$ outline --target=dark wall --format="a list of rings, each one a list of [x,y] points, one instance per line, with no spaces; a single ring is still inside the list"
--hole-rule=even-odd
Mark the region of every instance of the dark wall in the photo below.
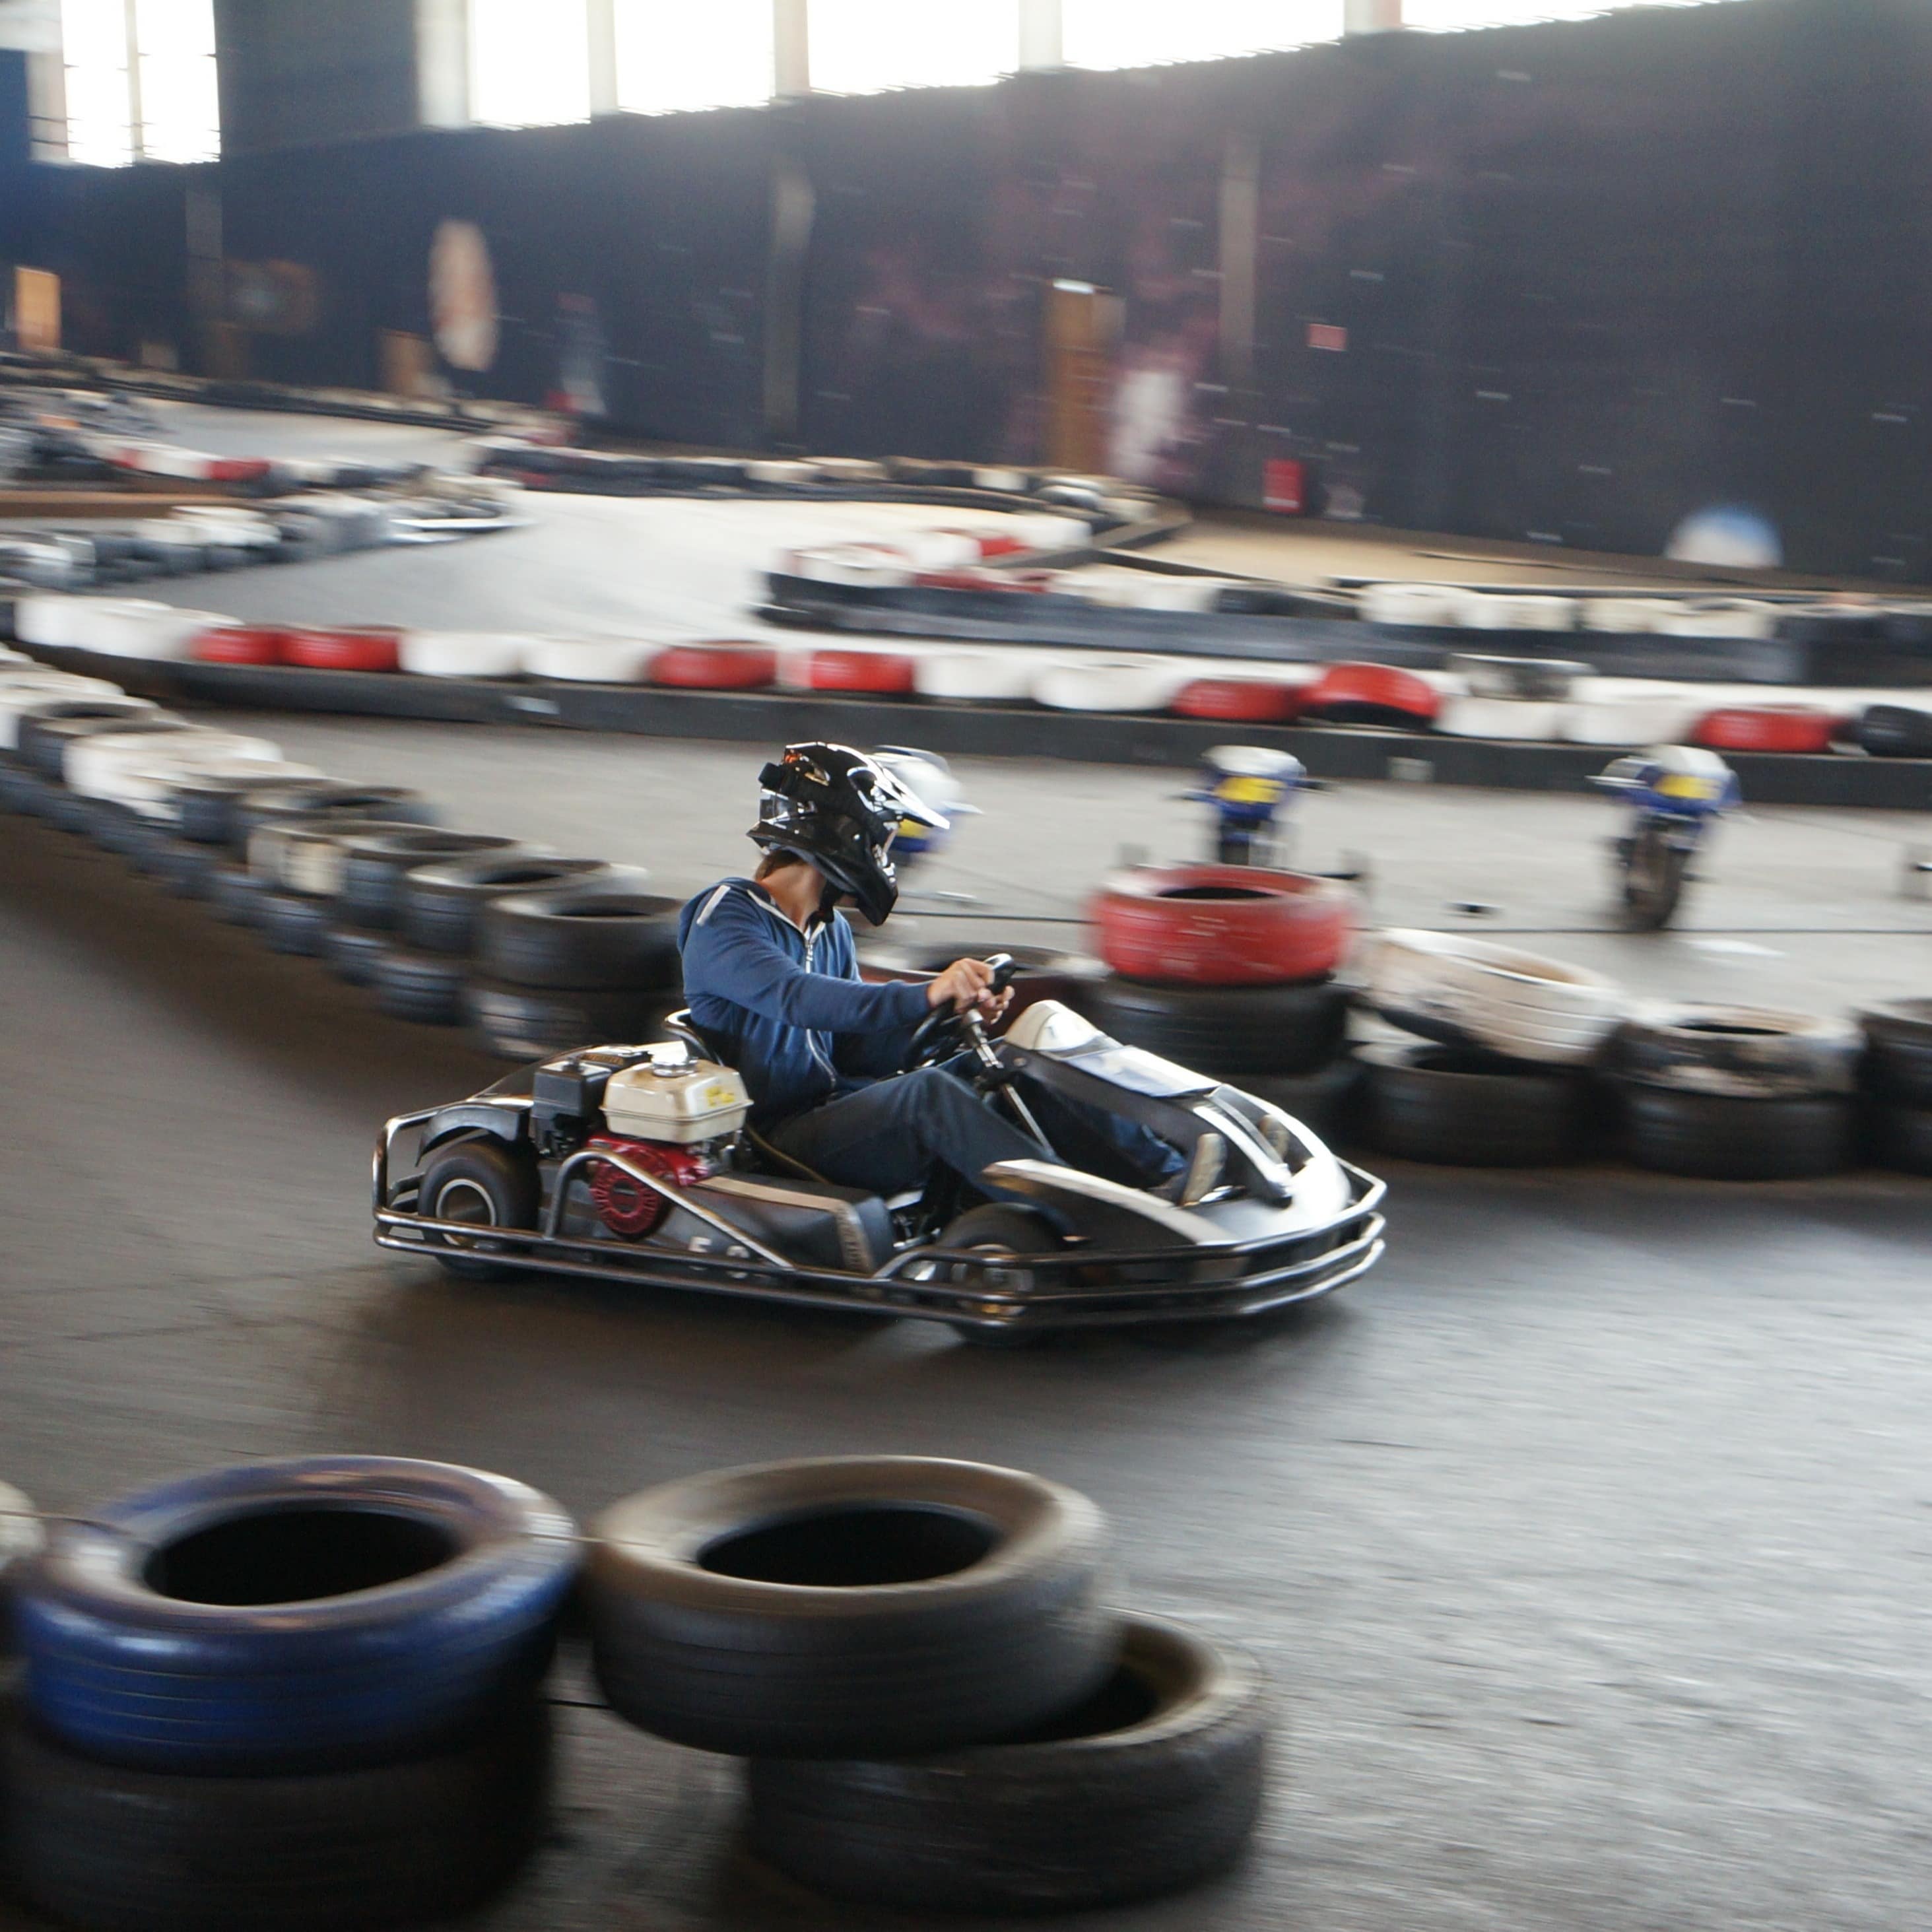
[[[229,154],[409,130],[418,120],[414,6],[409,0],[215,0],[224,151]]]
[[[251,340],[255,372],[300,381],[372,382],[379,329],[428,330],[425,261],[441,220],[475,221],[489,244],[503,321],[495,364],[458,385],[530,401],[575,394],[618,428],[676,440],[1028,460],[1040,454],[1043,298],[1056,277],[1096,284],[1124,298],[1112,418],[1114,463],[1180,494],[1255,504],[1268,457],[1312,460],[1338,515],[1480,536],[1655,554],[1689,516],[1717,508],[1753,518],[1792,566],[1924,580],[1932,575],[1930,229],[1932,14],[1919,0],[1738,0],[1490,33],[1372,36],[1289,55],[1136,74],[1030,74],[1004,85],[514,133],[422,134],[251,154],[235,138],[220,169],[64,174],[35,195],[38,246],[70,276],[82,346],[120,352],[182,320],[182,196],[196,177],[219,187],[229,254],[308,264],[322,295],[312,331]],[[1222,277],[1251,248],[1256,294],[1252,351],[1222,338]],[[772,222],[775,177],[810,184],[810,238],[794,262]],[[768,428],[764,371],[800,350],[796,428]],[[1221,232],[1224,175],[1252,169],[1259,214],[1251,234]],[[303,12],[235,1],[229,14]]]

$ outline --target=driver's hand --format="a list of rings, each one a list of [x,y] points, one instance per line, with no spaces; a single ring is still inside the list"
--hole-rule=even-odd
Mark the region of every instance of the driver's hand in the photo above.
[[[993,970],[982,960],[962,958],[934,977],[928,984],[928,1005],[936,1010],[949,1000],[960,1015],[977,1010],[983,1018],[994,1019],[1004,1010],[1011,989],[995,996],[992,992]]]

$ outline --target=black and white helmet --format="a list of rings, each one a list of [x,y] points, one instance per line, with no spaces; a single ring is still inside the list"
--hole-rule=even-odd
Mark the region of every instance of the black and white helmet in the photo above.
[[[892,842],[903,822],[944,831],[950,822],[878,760],[851,748],[819,741],[792,745],[761,770],[759,821],[748,835],[763,849],[790,854],[813,865],[839,892],[850,896],[867,922],[883,925],[897,901],[897,877],[890,856]]]

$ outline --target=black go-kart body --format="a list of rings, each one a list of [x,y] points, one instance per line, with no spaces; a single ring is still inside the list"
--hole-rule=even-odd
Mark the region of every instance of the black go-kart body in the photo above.
[[[375,1239],[382,1247],[434,1258],[463,1275],[531,1270],[944,1322],[982,1334],[1254,1316],[1328,1294],[1368,1270],[1383,1252],[1382,1183],[1340,1160],[1308,1130],[1270,1103],[1114,1041],[1050,1000],[1029,1007],[996,1042],[968,1022],[962,1030],[978,1055],[980,1088],[1031,1126],[1015,1076],[1078,1105],[1138,1120],[1190,1159],[1184,1205],[1090,1166],[1025,1160],[998,1163],[986,1178],[1038,1207],[983,1206],[962,1213],[956,1185],[943,1174],[920,1194],[892,1201],[818,1179],[778,1156],[744,1126],[743,1086],[680,1014],[661,1044],[590,1048],[528,1068],[467,1099],[390,1120],[374,1155]],[[640,1138],[616,1109],[623,1103],[676,1121],[665,1139]]]

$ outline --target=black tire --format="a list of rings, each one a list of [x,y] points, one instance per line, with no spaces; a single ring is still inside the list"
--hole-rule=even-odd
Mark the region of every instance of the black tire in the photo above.
[[[441,955],[424,953],[392,947],[385,950],[376,962],[370,982],[379,1009],[392,1017],[425,1024],[453,1026],[461,1024],[464,1016],[461,996],[466,970],[462,961]]]
[[[1855,741],[1868,754],[1874,756],[1932,758],[1932,712],[1919,708],[1889,704],[1876,704],[1868,706],[1858,719]]]
[[[1176,1624],[1136,1616],[1126,1618],[1112,1676],[1080,1707],[1005,1741],[907,1761],[752,1762],[748,1768],[749,1844],[754,1853],[795,1880],[824,1893],[910,1912],[1035,1913],[1102,1906],[1160,1895],[1197,1882],[1233,1863],[1252,1832],[1264,1798],[1269,1724],[1264,1677],[1252,1659]]]
[[[462,995],[464,1016],[482,1044],[494,1054],[518,1063],[547,1058],[575,1048],[599,1044],[635,1044],[659,1037],[664,1019],[680,1002],[670,994],[594,989],[546,992],[472,980]]]
[[[1452,1166],[1540,1167],[1575,1160],[1582,1148],[1592,1088],[1580,1074],[1522,1064],[1477,1050],[1427,1044],[1412,1046],[1377,1044],[1362,1048],[1364,1133],[1370,1145],[1400,1158]]]
[[[1354,1125],[1364,1070],[1360,1059],[1346,1052],[1324,1067],[1310,1074],[1267,1076],[1237,1080],[1232,1084],[1280,1108],[1326,1139],[1346,1134]]]
[[[616,1712],[646,1730],[704,1750],[776,1756],[833,1756],[939,1749],[1023,1728],[1080,1702],[1107,1675],[1118,1627],[1100,1598],[1107,1534],[1100,1511],[1082,1496],[1036,1478],[972,1463],[886,1456],[806,1460],[703,1474],[620,1502],[596,1523],[585,1588],[597,1678]]]
[[[1657,1006],[1624,1022],[1610,1042],[1609,1064],[1614,1070],[1652,1085],[1748,1097],[1850,1094],[1855,1090],[1863,1042],[1856,1025],[1838,1018],[1767,1009],[1687,1004]]]
[[[344,839],[339,908],[341,922],[374,930],[392,931],[398,923],[404,879],[412,868],[442,858],[490,853],[500,856],[520,849],[516,841],[508,837],[427,827],[416,830],[359,833]]]
[[[219,861],[216,851],[208,845],[170,837],[157,828],[152,844],[145,848],[137,862],[141,870],[157,878],[170,892],[184,898],[200,898],[208,897]]]
[[[508,1884],[541,1839],[548,1811],[551,1759],[548,1709],[528,1697],[461,1748],[369,1769],[270,1777],[187,1776],[104,1766],[64,1749],[16,1715],[4,1718],[4,1779],[12,1791],[3,1819],[7,1860],[26,1900],[52,1918],[103,1932],[362,1932],[440,1919],[480,1906]]]
[[[152,824],[127,807],[118,806],[106,806],[97,817],[93,834],[96,844],[103,850],[124,857],[130,857],[139,841],[136,831]]]
[[[15,1588],[16,1619],[29,1716],[51,1736],[104,1763],[209,1776],[346,1769],[428,1754],[478,1730],[542,1684],[578,1564],[574,1525],[554,1502],[522,1483],[452,1465],[384,1456],[314,1456],[246,1462],[164,1483],[58,1523]]]
[[[373,982],[378,964],[392,945],[388,935],[341,926],[332,926],[325,937],[322,956],[337,976],[351,985],[368,985]]]
[[[272,952],[313,958],[322,953],[332,918],[332,906],[328,900],[267,888],[260,894],[256,921],[267,945]]]
[[[218,917],[237,926],[254,926],[260,924],[264,912],[263,902],[269,890],[265,881],[251,874],[246,867],[218,863],[210,876],[208,896],[211,907]]]
[[[29,1498],[16,1488],[0,1483],[0,1664],[11,1654],[13,1646],[9,1580],[40,1550],[43,1540],[43,1529]],[[0,1778],[0,1821],[4,1821],[5,1810],[4,1778]],[[0,1858],[0,1869],[4,1869],[4,1858]]]
[[[1243,1075],[1292,1075],[1310,1072],[1333,1060],[1344,1045],[1350,995],[1331,978],[1277,986],[1223,987],[1156,986],[1115,975],[1096,989],[1088,1010],[1094,1024],[1121,1041],[1175,1061],[1190,1070],[1239,1083]]]
[[[950,1223],[938,1239],[940,1247],[970,1249],[994,1256],[1022,1257],[1057,1252],[1065,1246],[1064,1240],[1050,1219],[1040,1210],[1017,1204],[993,1202],[970,1209]],[[962,1321],[951,1324],[964,1340],[978,1346],[1008,1346],[1030,1340],[1033,1333],[1016,1320],[994,1325]],[[986,1284],[998,1293],[1010,1294],[1026,1284],[1024,1270],[999,1270]]]
[[[1932,1108],[1932,1000],[1904,1000],[1874,1006],[1862,1010],[1856,1017],[1867,1040],[1866,1082],[1871,1091],[1886,1101],[1910,1107]]]
[[[355,785],[324,779],[275,784],[242,794],[232,812],[233,840],[237,849],[244,850],[251,833],[260,825],[327,814],[341,818],[433,825],[437,821],[435,810],[418,793],[406,788]]]
[[[445,1143],[426,1156],[417,1197],[417,1210],[424,1219],[458,1222],[476,1227],[532,1229],[537,1226],[541,1191],[538,1169],[526,1148],[511,1148],[488,1136],[476,1136]],[[424,1240],[445,1270],[464,1280],[492,1280],[518,1271],[517,1264],[484,1258],[496,1250],[485,1236],[446,1236],[431,1233]]]
[[[1878,1163],[1887,1168],[1914,1174],[1932,1175],[1932,1107],[1886,1105],[1874,1108],[1870,1119],[1872,1151]]]
[[[22,764],[46,779],[59,779],[67,742],[77,733],[71,727],[116,725],[124,730],[136,718],[152,718],[158,715],[154,705],[141,700],[105,698],[54,698],[20,713],[16,720],[14,756]]]
[[[532,988],[670,992],[679,985],[678,901],[629,890],[605,890],[588,884],[507,896],[490,902],[478,917],[478,959],[486,976],[511,984]]]
[[[38,816],[43,800],[54,789],[39,774],[19,764],[10,755],[0,766],[0,806],[20,814]]]
[[[1636,1165],[1661,1172],[1704,1178],[1745,1180],[1807,1178],[1836,1173],[1850,1164],[1852,1148],[1852,1110],[1850,1101],[1838,1096],[1753,1098],[1690,1092],[1625,1079],[1621,1082],[1624,1151]]]
[[[1669,924],[1679,905],[1690,855],[1671,844],[1656,826],[1645,826],[1630,840],[1622,877],[1623,919],[1628,930],[1659,931]]]
[[[184,838],[210,845],[232,845],[236,841],[236,812],[243,799],[253,796],[265,797],[294,785],[312,785],[318,782],[312,779],[248,778],[238,776],[186,775],[169,785],[180,834]]]
[[[492,899],[554,884],[607,882],[616,870],[604,861],[552,856],[528,848],[418,866],[406,872],[400,884],[399,928],[405,940],[428,952],[466,956],[474,948],[478,913]]]
[[[60,786],[51,791],[46,800],[41,815],[54,828],[75,836],[91,836],[94,824],[94,800]]]

